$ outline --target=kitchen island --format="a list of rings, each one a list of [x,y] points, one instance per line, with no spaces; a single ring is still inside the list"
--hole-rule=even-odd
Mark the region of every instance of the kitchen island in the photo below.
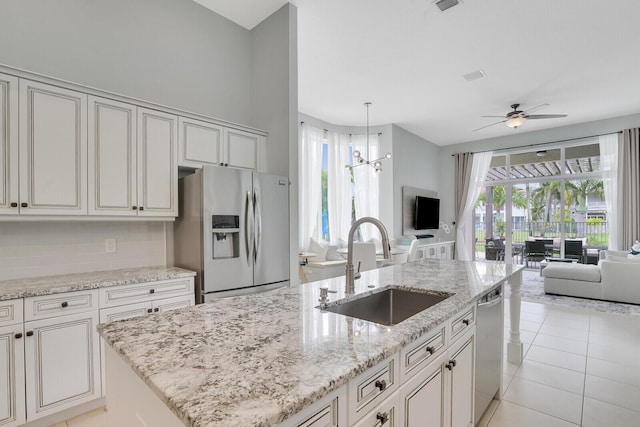
[[[418,263],[409,263],[365,272],[356,284],[355,298],[389,286],[454,294],[445,300],[394,326],[385,326],[317,309],[321,286],[338,292],[329,296],[331,301],[344,299],[344,277],[315,282],[258,294],[225,299],[185,309],[100,326],[100,333],[112,349],[107,356],[107,398],[109,426],[123,425],[123,419],[113,418],[122,415],[122,408],[111,408],[110,396],[114,405],[123,405],[129,400],[131,408],[136,408],[136,394],[124,396],[126,390],[117,387],[125,363],[131,377],[139,378],[166,407],[186,426],[272,426],[286,420],[432,331],[492,290],[508,281],[519,294],[522,266],[497,263],[428,260]],[[519,298],[512,298],[512,335],[508,351],[516,357],[520,346],[518,329]],[[150,425],[132,413],[141,423],[132,425]],[[110,374],[111,365],[120,376]],[[163,426],[178,425],[167,421]],[[109,391],[118,389],[115,397]]]

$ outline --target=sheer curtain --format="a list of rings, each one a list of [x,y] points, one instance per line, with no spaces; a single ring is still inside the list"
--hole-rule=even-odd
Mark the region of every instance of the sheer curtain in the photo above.
[[[379,218],[379,175],[371,166],[362,166],[353,169],[354,179],[354,187],[355,209],[356,219],[366,216]],[[358,149],[367,160],[378,158],[378,134],[369,134],[369,150],[367,150],[366,135],[351,135],[351,144],[354,151]],[[360,228],[360,235],[363,241],[366,241],[373,237],[379,238],[379,232],[376,227],[370,224],[363,224]]]
[[[619,182],[618,182],[620,198],[616,210],[621,211],[621,221],[618,225],[618,233],[619,239],[618,244],[620,250],[628,250],[635,240],[640,240],[640,128],[623,129],[618,167],[619,173]]]
[[[608,248],[611,250],[620,250],[621,246],[620,231],[619,225],[622,224],[622,215],[623,209],[619,209],[618,169],[623,170],[619,165],[619,136],[617,134],[599,136],[600,160],[604,190],[604,194],[607,211],[607,217],[609,236],[609,241]]]
[[[300,181],[299,192],[299,249],[304,250],[308,247],[309,237],[318,238],[320,232],[317,225],[321,207],[321,195],[322,191],[321,184],[322,150],[324,131],[318,128],[304,124],[302,128],[302,139],[299,151],[299,177]]]
[[[492,152],[474,153],[460,153],[455,155],[455,178],[456,222],[457,226],[456,243],[456,250],[459,260],[472,260],[474,252],[473,247],[473,224],[472,211],[479,196],[483,182],[488,172],[490,165],[492,156]]]
[[[350,171],[345,169],[345,165],[350,164],[350,139],[349,135],[330,131],[327,138],[328,150],[328,186],[327,193],[328,215],[330,243],[337,246],[339,237],[346,242],[351,224],[351,216],[352,200]]]

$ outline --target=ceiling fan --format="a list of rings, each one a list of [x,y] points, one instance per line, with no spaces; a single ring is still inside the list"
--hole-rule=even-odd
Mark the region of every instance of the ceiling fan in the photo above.
[[[523,111],[518,109],[521,105],[516,103],[511,105],[512,111],[508,112],[505,116],[482,116],[480,117],[502,118],[503,120],[478,128],[473,130],[474,132],[500,123],[505,123],[507,126],[515,129],[523,125],[528,119],[540,119],[563,118],[568,116],[564,114],[531,115],[529,113],[541,108],[549,106],[549,104],[542,104]]]

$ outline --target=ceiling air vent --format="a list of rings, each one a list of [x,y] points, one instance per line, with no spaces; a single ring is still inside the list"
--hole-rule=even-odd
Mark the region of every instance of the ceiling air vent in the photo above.
[[[482,70],[478,70],[473,72],[463,75],[463,78],[468,81],[472,81],[484,78],[486,77],[486,73]]]
[[[439,0],[435,2],[436,6],[443,12],[448,9],[459,4],[459,0]]]

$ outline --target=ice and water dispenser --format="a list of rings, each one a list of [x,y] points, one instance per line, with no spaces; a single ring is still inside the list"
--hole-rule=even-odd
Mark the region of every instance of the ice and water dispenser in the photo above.
[[[240,236],[239,220],[239,216],[233,215],[212,215],[212,259],[222,259],[235,258],[239,257],[239,240]]]

